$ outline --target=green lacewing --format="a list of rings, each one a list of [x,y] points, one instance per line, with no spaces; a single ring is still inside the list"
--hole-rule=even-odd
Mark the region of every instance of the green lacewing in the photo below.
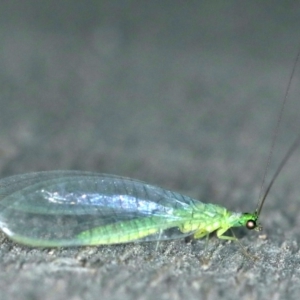
[[[232,212],[221,206],[208,203],[204,203],[184,195],[171,191],[134,179],[105,174],[76,171],[51,171],[23,174],[10,177],[0,180],[0,229],[14,241],[30,246],[45,247],[79,246],[88,245],[101,245],[148,241],[160,241],[192,236],[196,239],[207,236],[212,232],[216,232],[217,238],[234,241],[235,237],[225,235],[226,231],[234,227],[244,227],[257,230],[261,229],[258,220],[266,198],[276,178],[287,161],[299,144],[300,136],[288,151],[278,168],[254,212],[248,213]],[[274,146],[282,113],[299,56],[299,52],[291,75],[273,139],[272,150]],[[271,155],[271,149],[266,170],[267,170]]]

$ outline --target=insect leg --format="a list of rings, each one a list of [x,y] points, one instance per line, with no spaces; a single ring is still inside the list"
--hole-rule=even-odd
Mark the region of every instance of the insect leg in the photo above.
[[[162,234],[163,231],[161,230],[159,230],[159,237],[157,239],[156,248],[155,246],[155,251],[159,250],[158,249]]]
[[[210,232],[207,231],[203,229],[199,229],[201,230],[198,230],[195,232],[193,237],[196,239],[199,239],[204,237],[208,235],[209,235]]]
[[[232,240],[236,241],[237,239],[236,237],[226,236],[222,235],[229,229],[227,228],[222,228],[222,227],[218,229],[217,232],[217,237],[220,239],[228,240]]]

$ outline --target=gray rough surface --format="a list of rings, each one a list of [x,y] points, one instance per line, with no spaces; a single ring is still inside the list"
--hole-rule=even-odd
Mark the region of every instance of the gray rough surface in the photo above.
[[[299,2],[257,1],[73,1],[3,1],[0,5],[0,151],[0,171],[2,177],[32,171],[58,169],[75,169],[104,172],[133,177],[192,196],[206,202],[218,203],[232,210],[251,211],[255,208],[271,141],[283,95],[300,42]],[[261,217],[265,229],[261,235],[243,230],[236,232],[244,246],[252,253],[260,257],[258,263],[245,258],[238,244],[221,241],[212,236],[205,253],[203,240],[187,244],[184,240],[162,243],[156,252],[154,244],[135,244],[67,249],[36,249],[14,244],[0,233],[0,299],[190,299],[298,299],[300,291],[300,223],[299,150],[280,175],[268,198]],[[295,75],[269,174],[273,171],[288,147],[297,135],[300,127],[299,70]]]

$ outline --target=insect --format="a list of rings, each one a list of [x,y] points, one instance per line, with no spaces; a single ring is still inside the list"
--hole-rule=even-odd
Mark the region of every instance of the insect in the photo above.
[[[52,247],[94,245],[117,244],[130,242],[170,240],[188,236],[192,236],[196,239],[204,237],[215,231],[218,238],[226,240],[235,240],[234,236],[227,236],[226,233],[230,228],[243,226],[249,229],[261,230],[258,220],[266,198],[275,180],[286,162],[297,147],[300,140],[300,136],[289,150],[282,161],[255,211],[251,213],[232,212],[218,205],[203,203],[190,197],[136,180],[112,175],[75,171],[55,171],[31,173],[13,176],[0,180],[0,229],[13,240],[25,245],[41,247]],[[276,138],[276,134],[273,143],[273,148]]]

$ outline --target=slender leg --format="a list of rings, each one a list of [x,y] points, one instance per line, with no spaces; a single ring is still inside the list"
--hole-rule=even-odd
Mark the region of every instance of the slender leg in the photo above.
[[[237,240],[237,239],[234,235],[233,237],[229,236],[224,236],[223,234],[229,229],[227,228],[219,228],[217,231],[217,236],[219,239],[230,240]]]

